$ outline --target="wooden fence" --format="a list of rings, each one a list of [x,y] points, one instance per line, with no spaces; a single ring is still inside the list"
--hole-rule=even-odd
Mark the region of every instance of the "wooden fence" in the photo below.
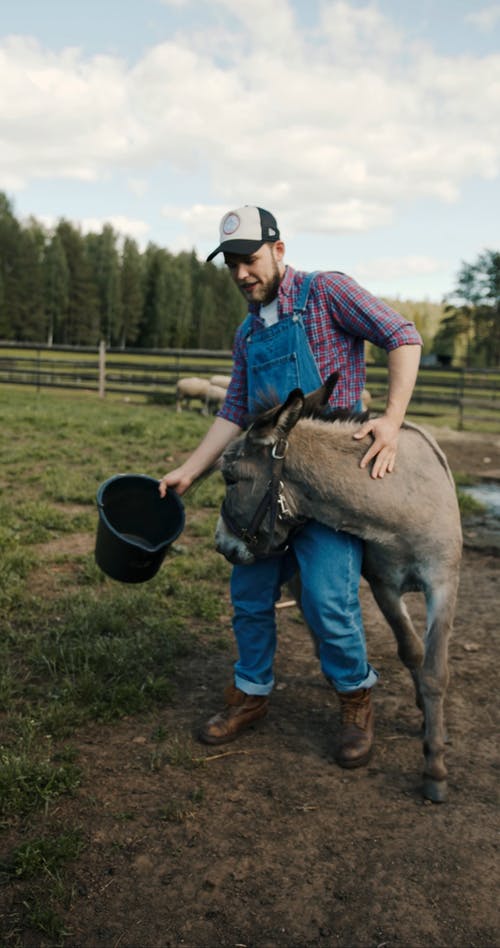
[[[22,344],[0,343],[0,384],[31,386],[38,390],[44,387],[96,391],[102,398],[107,393],[144,396],[152,401],[174,402],[178,378],[195,375],[208,378],[215,374],[231,374],[231,352],[225,351],[163,349],[159,350],[121,350],[89,347],[37,346]],[[461,428],[500,431],[500,370],[457,368],[433,368],[421,367],[408,414]],[[370,364],[367,368],[367,386],[372,396],[372,409],[383,409],[387,383],[387,369]]]

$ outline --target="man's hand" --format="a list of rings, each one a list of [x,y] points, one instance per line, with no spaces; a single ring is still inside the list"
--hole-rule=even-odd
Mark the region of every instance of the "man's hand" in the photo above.
[[[385,414],[364,423],[353,437],[359,441],[371,433],[374,442],[360,461],[360,467],[365,468],[373,460],[371,475],[374,479],[384,477],[385,473],[390,473],[394,470],[400,430],[414,387],[417,376],[420,358],[420,345],[408,344],[392,350],[388,354],[388,364],[389,386]]]
[[[194,479],[185,469],[183,465],[165,475],[159,482],[159,491],[162,498],[166,496],[168,488],[174,488],[178,494],[181,495],[190,487]]]
[[[193,482],[213,466],[229,443],[241,432],[241,428],[232,422],[217,416],[205,436],[193,453],[181,466],[165,474],[159,483],[159,490],[161,497],[165,497],[168,489],[173,487],[180,496],[186,492]]]
[[[360,440],[371,434],[373,438],[373,443],[361,460],[360,467],[365,468],[374,459],[371,475],[374,479],[384,477],[385,473],[390,473],[394,470],[399,436],[400,427],[384,414],[377,418],[369,420],[362,425],[358,432],[353,435],[356,440]]]

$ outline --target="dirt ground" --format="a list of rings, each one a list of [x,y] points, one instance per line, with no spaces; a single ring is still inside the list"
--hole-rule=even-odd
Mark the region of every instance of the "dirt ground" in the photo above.
[[[499,560],[490,544],[483,545],[477,525],[466,536],[459,601],[450,657],[451,681],[447,705],[450,800],[441,806],[425,802],[421,795],[422,756],[419,714],[414,705],[410,678],[396,658],[393,638],[364,583],[362,597],[370,658],[382,675],[375,691],[377,739],[375,752],[368,767],[350,773],[337,768],[332,757],[338,718],[336,697],[321,676],[308,638],[295,607],[281,609],[275,690],[268,719],[235,743],[214,749],[196,743],[196,729],[206,716],[219,709],[221,692],[231,673],[232,652],[206,653],[178,668],[176,700],[155,714],[82,730],[71,743],[78,747],[83,780],[76,797],[62,801],[54,818],[82,826],[88,846],[72,869],[73,899],[66,920],[70,946],[119,948],[186,946],[190,948],[271,948],[275,946],[397,948],[401,946],[446,946],[476,948],[500,945],[498,902],[498,665]],[[454,469],[477,476],[500,476],[500,440],[443,432],[439,438]],[[410,610],[423,620],[422,603],[417,596],[409,597]],[[40,945],[39,936],[26,933],[24,945]],[[165,734],[165,745],[158,741],[158,726]],[[172,738],[179,754],[172,757]]]

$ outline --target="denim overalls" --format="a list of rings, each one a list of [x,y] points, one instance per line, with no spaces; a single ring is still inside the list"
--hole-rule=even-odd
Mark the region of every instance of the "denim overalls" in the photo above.
[[[239,658],[235,665],[235,685],[247,694],[262,695],[270,693],[274,685],[273,666],[276,644],[275,602],[280,598],[280,587],[299,567],[302,586],[302,607],[305,617],[317,640],[322,671],[329,682],[341,693],[372,686],[379,675],[368,663],[359,596],[360,574],[363,548],[361,539],[311,520],[293,538],[290,551],[284,556],[273,557],[247,565],[234,567],[231,580],[231,594],[234,611],[233,626],[239,650]],[[272,391],[283,401],[291,389],[299,386],[307,395],[322,383],[306,334],[302,318],[306,308],[312,273],[304,281],[292,316],[281,320],[267,328],[251,333],[248,317],[247,354],[248,399],[250,412],[256,403],[260,392]]]

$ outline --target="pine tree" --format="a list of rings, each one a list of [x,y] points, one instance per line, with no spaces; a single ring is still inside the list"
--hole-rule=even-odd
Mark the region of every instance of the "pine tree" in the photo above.
[[[45,230],[32,218],[25,227],[21,229],[19,241],[19,253],[16,266],[17,270],[17,294],[19,302],[18,315],[19,323],[13,325],[14,333],[14,338],[20,341],[32,341],[41,342],[45,341],[45,319],[44,296],[43,261],[46,237]]]
[[[69,285],[70,275],[63,244],[59,234],[55,233],[46,244],[44,256],[44,290],[45,312],[46,340],[48,345],[62,342],[62,330],[68,309],[69,299]]]
[[[187,348],[189,343],[192,314],[192,283],[190,254],[181,253],[175,257],[169,257],[165,273],[166,279],[167,323],[163,337],[167,347],[178,348]]]
[[[145,252],[143,276],[144,298],[143,314],[139,331],[138,343],[140,347],[149,348],[157,348],[162,346],[163,332],[167,322],[165,265],[165,252],[153,244],[149,244]]]
[[[22,323],[21,314],[20,283],[19,277],[21,246],[21,228],[14,214],[11,204],[6,195],[0,192],[0,336],[8,340],[15,339],[16,328]]]
[[[69,345],[97,345],[99,341],[99,318],[97,296],[97,289],[92,280],[92,276],[84,241],[80,231],[67,221],[62,220],[57,224],[56,233],[60,238],[64,251],[69,273],[69,286],[67,310],[61,323],[61,343]]]
[[[105,340],[108,346],[118,345],[120,336],[121,316],[120,262],[116,244],[117,236],[111,226],[106,224],[100,234],[88,234],[85,239],[85,247],[93,284],[96,291],[99,311],[99,321],[100,337]]]
[[[118,345],[123,349],[126,345],[133,346],[137,343],[143,309],[142,260],[137,244],[131,238],[126,238],[124,242],[121,263],[121,278],[120,282],[121,294],[120,320],[118,327]]]
[[[434,349],[439,354],[443,353],[450,358],[461,359],[468,366],[478,366],[495,367],[500,364],[500,252],[487,250],[473,264],[463,263],[457,277],[457,283],[452,293],[448,294],[445,315],[434,340]]]

